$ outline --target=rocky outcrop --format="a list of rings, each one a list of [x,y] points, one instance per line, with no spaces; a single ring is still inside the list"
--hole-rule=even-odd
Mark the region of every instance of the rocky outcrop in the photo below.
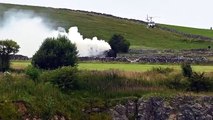
[[[213,97],[194,97],[186,96],[184,97],[179,97],[171,98],[170,100],[166,100],[162,98],[156,97],[154,97],[147,99],[142,98],[134,100],[129,100],[124,104],[120,104],[116,106],[110,110],[113,120],[142,120],[213,120]]]

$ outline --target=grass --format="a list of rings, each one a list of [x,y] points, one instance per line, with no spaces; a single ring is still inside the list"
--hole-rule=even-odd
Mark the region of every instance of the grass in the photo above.
[[[24,113],[17,112],[17,107],[11,102],[18,101],[24,101],[27,105],[27,114],[29,113],[31,117],[34,116],[40,117],[43,119],[50,119],[53,115],[57,114],[65,116],[69,119],[81,120],[85,118],[90,118],[90,120],[109,119],[112,117],[106,112],[87,114],[81,111],[85,109],[91,110],[93,107],[98,108],[106,108],[107,103],[107,107],[111,107],[118,102],[113,102],[115,99],[120,101],[124,98],[130,98],[136,96],[165,96],[174,95],[178,92],[168,91],[164,89],[152,89],[154,90],[146,89],[141,89],[135,90],[127,88],[128,87],[126,83],[122,84],[123,88],[118,85],[120,81],[120,77],[111,77],[112,74],[106,74],[109,72],[95,71],[98,73],[102,73],[97,76],[96,73],[88,71],[83,71],[80,75],[82,79],[80,79],[84,84],[88,88],[92,89],[85,89],[75,90],[68,93],[63,92],[55,86],[47,82],[43,82],[35,84],[29,77],[22,73],[16,74],[18,73],[7,74],[9,75],[0,74],[0,104],[1,108],[0,117],[3,119],[21,119],[20,116],[22,116]],[[112,89],[111,87],[106,89],[108,91],[97,91],[97,89],[102,90],[106,84],[111,86],[111,84],[116,87],[116,90]],[[105,75],[109,75],[110,80],[105,79]],[[89,72],[89,75],[84,73]]]
[[[104,112],[87,114],[82,111],[84,109],[89,110],[93,108],[105,108],[109,109],[118,104],[126,101],[133,98],[141,98],[139,97],[147,98],[155,96],[159,96],[165,98],[179,95],[201,95],[212,95],[212,92],[203,92],[198,94],[189,92],[184,92],[172,89],[165,88],[165,82],[162,80],[172,75],[173,74],[165,74],[157,73],[152,71],[145,73],[136,73],[137,79],[131,76],[127,77],[130,72],[114,71],[80,71],[80,84],[83,88],[65,93],[61,91],[55,86],[47,82],[41,82],[36,84],[28,77],[22,73],[14,73],[7,75],[0,74],[0,95],[0,105],[1,109],[0,116],[3,119],[21,119],[22,116],[30,114],[31,117],[35,116],[39,117],[43,119],[50,119],[56,114],[62,115],[69,119],[81,120],[87,118],[91,120],[110,119],[111,118],[108,112]],[[15,101],[23,101],[27,106],[27,111],[24,115],[24,113],[17,112],[17,107],[12,103]],[[137,77],[146,74],[147,76],[146,78]],[[149,81],[148,78],[153,78]]]
[[[181,70],[180,65],[171,65],[167,64],[163,65],[157,64],[127,64],[117,63],[119,64],[113,63],[114,64],[110,63],[80,63],[79,65],[79,69],[92,70],[101,70],[116,69],[126,71],[138,71],[142,72],[150,70],[155,67],[170,68],[172,68],[176,70]],[[199,72],[213,72],[213,66],[209,65],[210,66],[194,65],[192,67],[194,71]]]
[[[160,65],[143,64],[131,64],[115,63],[80,63],[79,65],[79,69],[92,70],[101,70],[116,69],[124,71],[145,71],[150,70],[154,67],[170,67],[178,69],[177,67],[179,66]]]
[[[142,97],[147,98],[155,96],[159,96],[165,98],[169,98],[175,96],[188,95],[193,96],[200,96],[207,95],[212,96],[212,86],[209,91],[207,92],[195,93],[186,91],[187,87],[187,78],[183,77],[180,71],[176,71],[181,67],[178,65],[164,65],[144,64],[104,63],[79,63],[78,69],[80,70],[75,73],[78,87],[76,89],[68,91],[63,91],[56,85],[52,82],[51,76],[55,76],[57,79],[62,77],[65,81],[72,81],[72,77],[64,71],[64,75],[59,74],[64,68],[60,68],[56,71],[46,70],[41,72],[35,83],[30,76],[23,72],[11,72],[11,74],[6,74],[0,73],[0,108],[0,117],[3,119],[19,119],[24,114],[17,111],[17,106],[14,105],[13,101],[23,101],[28,104],[27,108],[28,112],[31,116],[38,116],[43,119],[50,119],[57,114],[65,116],[70,119],[81,120],[87,118],[91,120],[107,119],[111,119],[110,114],[106,111],[88,114],[82,111],[85,110],[89,110],[93,108],[102,108],[109,109],[116,105],[129,99]],[[12,61],[12,68],[25,69],[30,63],[30,61]],[[207,71],[212,71],[212,66],[194,66],[194,70],[202,71],[211,68]],[[211,81],[213,80],[213,76],[210,72],[208,80],[211,86],[213,84]],[[170,67],[175,69],[164,69],[164,67]],[[162,67],[159,69],[151,69],[154,67]],[[177,88],[178,85],[183,87]],[[73,82],[69,84],[75,85]],[[139,71],[141,72],[134,72]]]
[[[12,61],[11,63],[11,67],[17,69],[24,69],[29,65],[31,64],[30,61]]]
[[[179,71],[181,69],[180,66],[181,65],[171,64],[139,64],[135,64],[117,63],[93,63],[83,62],[78,64],[78,68],[81,70],[103,70],[116,69],[124,71],[137,71],[142,72],[150,70],[155,67],[157,67],[168,68],[166,67],[172,68]],[[211,65],[192,65],[193,70],[197,72],[213,72],[213,66]],[[11,63],[12,68],[19,69],[23,69],[30,65],[30,61],[12,61],[12,65]]]
[[[30,104],[28,108],[28,112],[32,112],[30,114],[33,116],[39,116],[46,119],[51,119],[49,118],[44,118],[47,117],[51,117],[52,115],[57,113],[57,111],[61,111],[63,114],[69,118],[72,116],[74,118],[78,119],[83,116],[78,114],[79,110],[76,108],[81,109],[86,103],[83,104],[83,101],[77,101],[80,99],[76,98],[72,98],[70,95],[64,94],[57,88],[51,85],[45,84],[37,84],[37,85],[31,80],[24,76],[20,74],[18,75],[14,75],[10,78],[9,82],[8,80],[4,80],[0,81],[0,94],[1,92],[0,102],[5,101],[9,102],[13,101],[22,100]],[[8,109],[4,109],[4,111],[11,111],[10,108],[6,108]],[[5,104],[4,102],[1,104]],[[6,119],[8,118],[4,118],[2,119]],[[18,118],[14,118],[12,119],[16,119]],[[14,114],[11,115],[14,116]],[[1,114],[0,117],[2,117]]]
[[[131,48],[137,48],[160,49],[182,49],[203,48],[207,48],[208,44],[213,46],[213,42],[207,42],[197,41],[191,40],[183,36],[173,33],[161,30],[157,28],[153,29],[148,29],[145,24],[124,19],[120,19],[113,17],[86,12],[79,11],[75,11],[64,9],[57,9],[40,7],[30,6],[25,6],[5,4],[0,4],[0,17],[2,16],[4,11],[11,9],[11,8],[20,10],[31,10],[40,16],[44,17],[46,21],[44,22],[55,28],[59,26],[64,27],[67,29],[72,26],[78,26],[81,33],[86,37],[92,38],[90,37],[96,36],[101,39],[108,41],[113,34],[120,34],[124,36],[131,44]]]

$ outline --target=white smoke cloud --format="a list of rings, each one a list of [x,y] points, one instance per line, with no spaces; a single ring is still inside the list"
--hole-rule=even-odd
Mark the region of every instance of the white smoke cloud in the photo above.
[[[11,39],[17,42],[20,46],[21,47],[20,50],[19,54],[21,54],[26,55],[31,57],[38,49],[45,37],[47,37],[49,33],[50,35],[51,30],[43,23],[43,19],[42,18],[33,16],[33,13],[29,11],[24,11],[18,10],[20,11],[14,10],[10,10],[6,12],[5,11],[3,18],[2,22],[1,20],[0,35],[0,40]]]
[[[83,36],[78,32],[78,28],[76,27],[72,27],[70,28],[68,34],[63,28],[59,28],[58,30],[51,29],[44,21],[41,17],[37,16],[32,12],[30,11],[14,10],[10,10],[6,12],[5,11],[2,22],[1,20],[0,22],[1,26],[0,27],[0,40],[11,39],[17,42],[20,46],[20,50],[18,54],[27,55],[25,56],[32,57],[39,48],[39,47],[42,43],[47,37],[56,37],[59,35],[64,35],[68,37],[71,41],[71,42],[76,44],[77,48],[80,57],[87,56],[97,56],[103,54],[104,51],[111,49],[109,44],[103,40],[98,40],[96,36],[92,39],[88,39],[90,38],[83,39]]]
[[[51,36],[58,37],[56,36],[61,35],[65,36],[70,39],[72,43],[75,43],[79,52],[79,56],[83,57],[88,56],[97,56],[101,55],[107,50],[111,49],[110,45],[106,42],[103,40],[98,40],[97,37],[93,37],[92,39],[87,38],[83,39],[83,36],[78,32],[78,28],[76,27],[72,27],[68,30],[70,31],[67,33],[66,32],[63,28],[58,28],[58,30],[53,32],[53,35]]]

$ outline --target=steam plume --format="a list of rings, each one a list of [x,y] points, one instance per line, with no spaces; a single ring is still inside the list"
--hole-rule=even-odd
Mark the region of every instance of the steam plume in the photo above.
[[[32,56],[39,48],[39,47],[42,43],[47,37],[56,37],[59,35],[64,35],[69,38],[71,42],[76,44],[77,48],[80,57],[85,56],[97,56],[101,55],[107,50],[111,49],[109,44],[103,40],[98,40],[97,37],[83,39],[83,36],[78,32],[78,28],[76,27],[72,27],[70,28],[68,33],[66,33],[65,29],[60,27],[56,30],[52,29],[51,27],[47,25],[41,17],[37,16],[32,12],[31,11],[15,10],[10,10],[5,12],[2,19],[0,23],[0,40],[11,39],[17,42],[20,46],[20,50],[19,54],[25,55],[29,57],[33,57]]]
[[[83,39],[83,36],[78,32],[78,28],[76,27],[72,27],[70,28],[68,33],[66,33],[65,29],[61,28],[57,28],[59,29],[53,33],[53,36],[56,37],[59,35],[67,36],[72,43],[75,43],[79,52],[79,56],[83,57],[86,56],[98,56],[103,55],[103,53],[107,50],[111,49],[110,45],[106,42],[103,40],[98,40],[97,37],[93,37],[92,39],[86,38],[87,39]]]

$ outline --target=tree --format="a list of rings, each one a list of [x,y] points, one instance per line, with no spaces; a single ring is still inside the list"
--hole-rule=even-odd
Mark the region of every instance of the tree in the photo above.
[[[47,38],[42,44],[39,49],[32,58],[32,62],[33,66],[43,69],[55,69],[64,66],[76,66],[77,64],[77,53],[78,55],[77,49],[75,44],[72,44],[70,40],[64,36],[60,36],[57,38]]]
[[[211,84],[210,79],[204,76],[204,73],[198,73],[194,72],[190,78],[188,78],[189,82],[189,87],[188,89],[192,91],[196,91],[197,93],[201,91],[206,91],[210,90],[212,85]]]
[[[193,72],[190,64],[188,63],[184,63],[181,65],[182,71],[182,73],[184,77],[186,77],[190,78],[192,76]]]
[[[0,71],[4,72],[9,69],[10,65],[10,55],[13,54],[17,53],[18,52],[20,47],[15,41],[11,40],[1,40],[0,43]]]
[[[117,53],[127,53],[129,49],[130,43],[130,42],[126,40],[123,36],[118,34],[114,34],[110,40],[109,39],[109,43],[112,49],[113,50]]]

